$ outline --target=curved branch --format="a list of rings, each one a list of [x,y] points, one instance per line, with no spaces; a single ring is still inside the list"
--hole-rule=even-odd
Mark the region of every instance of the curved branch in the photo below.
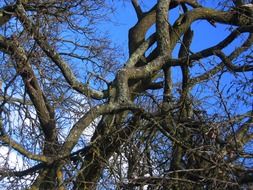
[[[196,53],[195,53],[188,58],[191,60],[197,60],[208,57],[214,55],[216,50],[220,50],[225,48],[226,47],[231,43],[238,37],[243,33],[251,32],[253,29],[253,25],[249,25],[251,26],[243,26],[236,29],[232,32],[223,40],[214,46],[211,47]],[[252,40],[249,40],[252,38],[248,38],[247,43],[252,43]],[[245,43],[242,47],[246,46],[246,44]],[[248,44],[247,47],[249,46]]]
[[[131,56],[132,53],[142,44],[145,39],[145,37],[146,33],[151,26],[155,23],[156,7],[155,5],[151,10],[143,15],[138,21],[129,31],[128,37],[128,41],[129,55]]]
[[[224,64],[222,61],[221,63],[220,63],[212,69],[199,76],[195,77],[190,80],[190,85],[193,86],[193,85],[202,81],[206,80],[212,76],[216,74],[223,69],[225,65]],[[243,44],[242,46],[236,49],[228,56],[227,55],[227,59],[232,60],[236,57],[242,52],[248,49],[252,45],[253,41],[253,35],[250,34],[248,38]],[[210,54],[211,54],[215,55],[215,51],[217,51],[217,49],[210,49],[208,48],[210,52],[208,53],[205,49],[206,55],[210,56]],[[199,56],[197,55],[201,55],[201,53],[197,53],[195,58]],[[194,55],[193,54],[191,58],[194,57],[195,53]],[[233,41],[232,39],[231,42]],[[234,37],[233,39],[235,39]]]
[[[145,39],[145,37],[146,33],[150,27],[154,24],[155,24],[156,19],[156,15],[157,5],[154,5],[149,11],[145,12],[135,25],[135,26],[130,29],[129,32],[129,54],[131,55],[140,45]],[[169,9],[172,9],[176,7],[182,3],[186,3],[191,6],[195,8],[201,6],[195,1],[197,0],[176,0],[171,2],[169,6]]]
[[[219,23],[228,24],[237,26],[241,26],[252,25],[252,18],[248,18],[247,20],[243,19],[238,19],[237,16],[230,11],[226,12],[221,11],[217,11],[212,9],[200,7],[186,13],[179,18],[180,20],[181,21],[177,20],[173,26],[171,34],[171,44],[173,48],[175,44],[176,44],[180,36],[184,34],[191,24],[195,21],[203,19],[208,20],[212,20]]]
[[[82,117],[79,120],[72,128],[69,133],[64,144],[63,145],[63,149],[62,154],[65,155],[69,153],[76,144],[80,137],[83,131],[90,125],[92,121],[98,117],[103,114],[104,115],[112,113],[116,111],[118,112],[120,111],[137,109],[136,106],[135,106],[131,104],[122,104],[114,103],[110,103],[108,104],[100,105],[92,108]]]
[[[192,22],[198,19],[209,18],[213,18],[217,21],[223,22],[228,24],[233,23],[239,25],[240,23],[234,21],[234,17],[231,13],[227,12],[216,11],[211,9],[201,8],[197,8],[187,13],[187,17],[185,23],[179,26],[174,26],[174,30],[172,31],[171,44],[171,48],[177,41],[178,37],[178,33],[185,32]],[[127,73],[124,75],[128,76],[124,79],[126,83],[128,79],[133,79],[144,78],[150,76],[159,70],[163,67],[170,66],[178,66],[188,58],[177,60],[172,60],[169,55],[164,55],[166,56],[161,56],[152,61],[147,65],[141,67],[135,68],[130,68],[121,70],[122,74]],[[221,42],[216,46],[212,47],[212,49],[209,48],[205,50],[190,56],[190,58],[195,60],[213,55],[215,53],[209,50],[214,50],[218,48],[224,48],[237,37],[240,33],[245,32],[250,32],[253,27],[251,24],[250,26],[244,26],[240,27],[237,31],[232,32],[226,39]],[[216,67],[206,76],[202,76],[198,79],[203,80],[216,73],[223,67],[220,65]],[[190,81],[193,82],[193,80]]]

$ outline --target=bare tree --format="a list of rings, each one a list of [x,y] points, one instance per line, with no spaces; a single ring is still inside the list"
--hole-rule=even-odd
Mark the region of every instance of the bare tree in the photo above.
[[[252,70],[253,14],[252,1],[220,1],[217,8],[206,7],[203,2],[192,0],[158,0],[150,10],[144,11],[145,1],[131,0],[132,4],[137,16],[137,22],[129,31],[129,58],[122,67],[119,61],[119,54],[107,38],[98,33],[97,24],[101,21],[108,21],[107,13],[113,11],[113,3],[100,0],[68,0],[64,1],[46,0],[42,1],[26,0],[15,0],[1,3],[0,15],[1,87],[1,112],[0,135],[1,149],[8,147],[6,152],[1,152],[0,184],[4,187],[11,187],[17,189],[88,189],[230,189],[249,188],[253,181],[252,163],[253,153],[251,148],[253,136],[252,129]],[[198,38],[194,25],[196,21],[209,23],[209,27],[225,27],[229,34],[216,44],[200,51],[193,51],[192,47]],[[175,9],[181,9],[174,23],[169,20]],[[13,154],[17,156],[17,165],[10,164],[10,158]],[[150,35],[148,31],[155,24],[156,32]],[[89,141],[87,132],[92,133]]]

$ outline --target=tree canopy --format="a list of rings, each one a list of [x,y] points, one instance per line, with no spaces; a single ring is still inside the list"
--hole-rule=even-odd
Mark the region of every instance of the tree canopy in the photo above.
[[[116,1],[105,0],[11,0],[0,2],[0,87],[0,189],[24,189],[37,190],[56,189],[60,190],[69,189],[91,190],[96,189],[229,189],[250,188],[253,182],[253,121],[253,58],[252,54],[253,30],[253,2],[248,0],[235,0],[210,2],[191,0],[159,0],[155,1],[143,0]],[[124,61],[123,53],[101,27],[101,23],[111,23],[110,15],[114,14],[117,5],[130,2],[136,14],[136,23],[128,31],[128,58]],[[122,8],[127,16],[129,10]],[[207,46],[206,41],[211,41],[212,45]]]

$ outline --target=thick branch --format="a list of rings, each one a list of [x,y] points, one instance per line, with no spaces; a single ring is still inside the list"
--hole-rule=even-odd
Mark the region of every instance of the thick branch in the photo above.
[[[153,8],[143,16],[136,24],[136,25],[129,30],[128,39],[129,53],[130,57],[132,53],[144,42],[146,33],[149,28],[155,23],[155,8]]]
[[[168,23],[168,12],[170,1],[166,0],[159,0],[157,5],[156,16],[156,28],[157,34],[158,50],[160,55],[162,55],[169,54],[171,50],[170,43],[170,35]]]
[[[0,9],[0,27],[1,27],[5,24],[14,16],[16,16],[15,12],[16,6],[15,4],[11,5],[8,5],[1,8]],[[29,0],[23,0],[20,2],[22,2],[24,6],[28,8],[29,7],[29,9],[31,9],[33,8],[28,6],[28,3],[31,1]]]
[[[170,35],[169,27],[168,23],[168,13],[170,1],[164,0],[160,0],[157,5],[156,20],[157,39],[158,45],[158,51],[161,56],[168,54],[170,55],[171,53]],[[171,77],[171,69],[172,68],[168,67],[163,69],[165,81],[164,86],[164,93],[163,97],[164,101],[168,103],[171,99],[172,82]]]
[[[175,47],[174,46],[178,39],[178,36],[181,36],[181,33],[185,32],[192,22],[199,19],[208,19],[212,18],[222,23],[239,25],[243,23],[234,20],[234,16],[230,12],[226,12],[216,11],[211,9],[201,8],[197,8],[192,11],[188,12],[184,23],[179,26],[174,26],[174,30],[172,30],[171,47]],[[178,61],[170,59],[170,55],[165,55],[156,59],[152,61],[147,65],[136,69],[133,68],[125,70],[128,79],[133,79],[144,78],[150,76],[165,66],[172,66],[179,65],[188,58]],[[206,50],[189,57],[191,59],[198,59],[206,57],[215,54],[209,49]],[[227,45],[239,34],[235,31],[225,40],[219,44],[219,48],[225,47]],[[252,26],[245,26],[238,29],[240,34],[242,32],[248,32],[252,30]],[[220,67],[216,67],[213,73],[215,73],[220,70]],[[150,19],[155,15],[154,13],[149,15]],[[139,27],[142,25],[135,25]],[[218,46],[212,48],[218,48]],[[135,29],[138,31],[136,27]]]
[[[136,64],[140,59],[149,47],[153,45],[154,44],[156,39],[156,35],[154,34],[152,35],[146,40],[133,52],[128,60],[125,64],[127,68],[134,67]]]

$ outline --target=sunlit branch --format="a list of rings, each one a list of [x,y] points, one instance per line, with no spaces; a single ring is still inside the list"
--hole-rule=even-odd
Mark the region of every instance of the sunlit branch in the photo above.
[[[125,65],[127,68],[134,67],[136,64],[140,59],[149,47],[153,45],[154,44],[156,39],[156,35],[154,34],[152,35],[146,40],[131,54],[129,59],[128,60],[125,64]]]
[[[83,131],[90,125],[92,121],[98,117],[103,114],[104,115],[112,113],[116,111],[133,110],[137,109],[137,107],[131,104],[128,104],[127,102],[124,104],[120,104],[114,103],[116,104],[111,103],[94,107],[90,109],[87,113],[76,122],[70,131],[63,146],[63,148],[64,152],[62,153],[63,155],[67,153],[72,150],[72,149],[75,145],[79,139]]]

